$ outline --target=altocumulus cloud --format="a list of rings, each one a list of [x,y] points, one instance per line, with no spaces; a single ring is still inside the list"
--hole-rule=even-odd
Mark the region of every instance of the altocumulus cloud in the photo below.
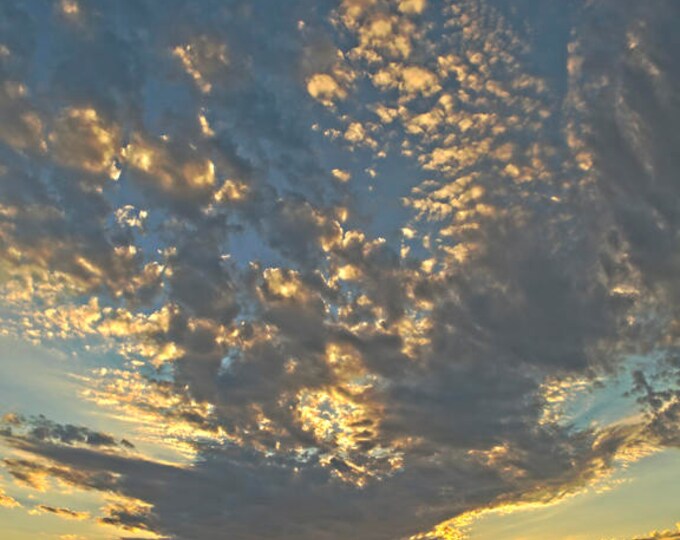
[[[76,375],[82,403],[129,422],[127,433],[110,433],[7,410],[1,428],[8,484],[0,492],[0,505],[24,511],[12,488],[48,492],[52,483],[109,497],[99,513],[40,503],[28,512],[116,527],[120,534],[183,539],[458,539],[471,518],[485,510],[551,503],[607,481],[614,470],[662,448],[679,447],[680,207],[678,137],[678,5],[672,1],[534,2],[384,0],[266,2],[229,1],[101,2],[44,0],[0,5],[0,265],[3,336],[88,356],[97,365]],[[638,358],[629,393],[638,409],[622,421],[579,424],[560,407],[575,387],[591,390],[625,372],[631,357]]]

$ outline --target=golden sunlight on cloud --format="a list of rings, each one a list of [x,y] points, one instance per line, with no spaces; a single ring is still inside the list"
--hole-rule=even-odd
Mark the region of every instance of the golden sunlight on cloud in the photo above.
[[[153,506],[140,500],[129,497],[117,496],[109,496],[107,504],[102,509],[104,516],[97,519],[99,524],[110,530],[115,530],[119,533],[123,531],[128,534],[133,533],[137,538],[150,540],[162,538],[149,527],[148,523],[151,517]]]
[[[176,196],[186,193],[200,194],[209,191],[216,182],[215,165],[211,160],[201,157],[188,155],[182,159],[172,153],[171,149],[162,142],[155,142],[144,140],[140,135],[135,135],[130,143],[123,150],[122,155],[127,164],[144,174],[153,185],[157,185],[163,191]]]
[[[676,524],[676,529],[674,530],[669,529],[663,530],[656,530],[650,531],[646,534],[642,536],[636,536],[631,540],[677,540],[680,536],[680,522]]]
[[[310,77],[307,82],[307,90],[311,96],[327,106],[332,106],[336,100],[341,100],[347,98],[347,93],[330,74],[318,73]]]
[[[241,181],[233,179],[226,179],[221,187],[214,192],[213,199],[216,203],[235,202],[241,201],[247,197],[249,192],[249,189],[247,184]]]
[[[286,271],[280,268],[266,268],[263,273],[264,280],[267,292],[273,296],[288,300],[292,299],[303,302],[309,298],[309,294],[305,289],[296,272]]]
[[[406,92],[410,94],[418,93],[426,97],[431,95],[442,89],[435,74],[424,68],[419,66],[408,66],[403,68],[400,74],[402,88]]]
[[[29,103],[27,86],[19,82],[5,79],[0,85],[0,114],[3,119],[0,128],[0,140],[12,147],[21,150],[31,150],[35,152],[40,152],[46,150],[46,144],[43,137],[44,126],[39,114]]]
[[[421,14],[425,9],[427,4],[427,0],[401,0],[399,3],[399,10],[404,13]]]
[[[145,379],[137,371],[119,370],[102,370],[87,377],[78,377],[83,387],[81,394],[84,399],[97,405],[114,419],[127,423],[135,433],[134,439],[138,442],[138,446],[145,449],[146,458],[163,462],[169,459],[180,466],[189,463],[197,456],[197,450],[193,442],[197,440],[211,440],[219,444],[229,440],[237,442],[238,438],[229,436],[221,427],[211,426],[210,421],[212,406],[177,394],[170,385]]]
[[[193,79],[200,91],[206,94],[211,93],[216,78],[220,77],[224,71],[230,64],[230,60],[226,44],[218,42],[206,36],[200,36],[196,41],[183,45],[178,45],[172,50],[172,54],[180,61],[185,70]]]
[[[65,166],[83,170],[93,174],[105,174],[113,180],[117,180],[120,175],[120,169],[114,160],[120,152],[121,136],[118,127],[105,122],[93,108],[71,108],[63,111],[56,121],[53,130],[48,134],[49,149],[57,162]]]
[[[380,39],[393,39],[393,29],[398,27],[395,16],[381,12],[377,2],[345,2],[341,22],[359,36],[360,46],[347,57],[349,68],[368,77],[378,89],[385,91],[384,98],[369,106],[381,120],[379,124],[362,123],[346,116],[343,120],[347,126],[344,137],[349,144],[365,144],[381,155],[382,151],[377,141],[399,128],[392,123],[397,119],[407,134],[401,145],[403,155],[415,157],[424,169],[442,174],[450,180],[427,181],[413,190],[412,196],[404,199],[404,203],[416,210],[418,218],[434,222],[453,217],[455,223],[441,229],[439,249],[433,260],[445,257],[458,264],[481,252],[482,244],[474,239],[482,223],[505,217],[485,194],[487,179],[479,177],[479,171],[488,164],[490,158],[495,159],[500,175],[518,184],[539,180],[550,182],[545,165],[547,149],[536,144],[524,150],[507,141],[508,132],[532,132],[540,129],[548,111],[542,103],[545,86],[541,80],[521,72],[514,55],[520,47],[516,37],[500,24],[493,32],[486,34],[474,14],[476,9],[471,2],[447,9],[447,25],[461,30],[467,39],[467,53],[459,55],[451,52],[437,56],[437,69],[397,59]],[[437,96],[431,109],[414,111],[410,102],[418,98]],[[420,2],[403,2],[402,11],[421,11],[425,5]],[[460,88],[441,92],[450,77],[456,78]],[[464,184],[468,185],[467,192],[453,193]],[[501,53],[503,39],[512,45]],[[395,100],[387,91],[395,89],[399,92]],[[359,59],[368,60],[368,65],[359,64]],[[490,62],[489,54],[496,54],[494,62]],[[521,123],[518,114],[528,118]],[[509,81],[503,71],[511,73]],[[518,88],[524,95],[518,98]]]
[[[9,508],[14,508],[19,507],[22,505],[12,497],[8,495],[0,488],[0,507]]]
[[[66,16],[70,18],[76,18],[80,13],[80,8],[78,2],[75,0],[60,0],[60,6],[61,12]]]
[[[90,519],[90,514],[86,512],[75,511],[67,508],[56,507],[40,504],[28,512],[32,515],[48,514],[56,516],[60,518],[79,521]]]
[[[337,390],[302,391],[296,396],[297,404],[296,412],[303,431],[311,433],[322,452],[320,458],[322,465],[330,468],[332,475],[342,481],[361,488],[373,480],[377,480],[393,474],[403,466],[402,455],[399,451],[370,444],[371,449],[367,451],[362,450],[362,446],[370,442],[379,428],[380,411],[376,410],[374,406],[362,403],[357,399],[364,390],[357,387],[358,394],[352,398]],[[330,356],[331,360],[335,353],[331,351]]]
[[[331,171],[334,178],[341,182],[348,182],[351,178],[351,173],[348,171],[336,168]]]

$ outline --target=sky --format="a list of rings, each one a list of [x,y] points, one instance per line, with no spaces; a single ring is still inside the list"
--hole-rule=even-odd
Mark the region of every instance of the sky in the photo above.
[[[667,540],[680,538],[680,71],[680,2],[666,0],[7,0],[0,2],[0,537],[4,540],[134,540]]]

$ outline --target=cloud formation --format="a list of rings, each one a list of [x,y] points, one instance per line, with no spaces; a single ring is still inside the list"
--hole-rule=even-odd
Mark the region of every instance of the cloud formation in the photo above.
[[[3,333],[87,358],[91,367],[71,375],[82,390],[76,398],[127,426],[125,434],[12,412],[3,421],[4,468],[13,484],[0,490],[0,505],[20,509],[13,488],[49,493],[55,483],[111,499],[97,512],[38,502],[29,512],[86,521],[129,534],[182,539],[457,539],[485,511],[555,503],[609,479],[614,472],[656,450],[680,447],[678,232],[677,73],[672,55],[678,11],[672,2],[547,3],[564,16],[550,41],[540,29],[556,12],[538,13],[536,3],[466,0],[447,5],[421,0],[344,0],[336,6],[303,0],[262,9],[248,3],[172,1],[161,10],[149,3],[6,3],[0,11],[0,167],[0,263]],[[628,392],[636,413],[624,418],[583,422],[568,415],[567,401],[626,375],[633,357],[638,360]]]

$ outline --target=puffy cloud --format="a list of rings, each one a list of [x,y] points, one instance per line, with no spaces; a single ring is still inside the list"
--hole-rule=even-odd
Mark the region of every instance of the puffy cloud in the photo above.
[[[401,74],[402,82],[404,90],[409,93],[419,93],[425,96],[428,96],[436,92],[441,88],[435,75],[426,69],[418,66],[409,66],[404,68]]]
[[[427,0],[402,0],[399,4],[399,10],[405,13],[419,14],[423,12],[427,4]]]
[[[58,118],[52,131],[48,136],[51,152],[57,162],[66,166],[82,169],[93,174],[107,174],[113,179],[117,179],[120,173],[118,166],[114,161],[120,151],[120,133],[116,126],[107,125],[99,116],[96,110],[89,108],[71,108],[63,112]]]
[[[672,540],[680,538],[680,532],[676,531],[668,530],[660,530],[656,531],[651,531],[647,534],[643,536],[637,536],[632,539],[634,540]]]
[[[332,172],[333,176],[339,181],[342,182],[346,182],[350,180],[351,178],[351,173],[348,171],[341,169],[333,169]]]
[[[307,82],[307,89],[310,95],[325,105],[332,106],[335,100],[341,100],[347,98],[347,93],[330,74],[319,73],[311,76]]]
[[[204,158],[191,156],[191,151],[185,156],[162,142],[154,143],[144,141],[141,137],[136,137],[125,149],[123,155],[127,164],[151,184],[162,192],[168,193],[178,198],[189,197],[194,193],[206,193],[215,183],[215,166],[213,162]]]
[[[9,508],[14,508],[19,507],[22,505],[12,497],[8,495],[2,490],[0,488],[0,507]]]

